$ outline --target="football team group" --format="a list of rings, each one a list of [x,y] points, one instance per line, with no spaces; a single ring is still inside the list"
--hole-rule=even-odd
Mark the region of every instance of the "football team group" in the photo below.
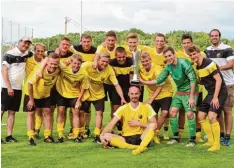
[[[56,143],[63,143],[66,138],[73,139],[76,144],[91,136],[89,127],[91,118],[91,104],[93,104],[96,114],[93,134],[94,138],[93,143],[103,144],[105,148],[115,147],[132,149],[132,154],[136,155],[146,150],[151,142],[159,144],[161,139],[167,140],[168,145],[179,143],[182,137],[186,119],[188,123],[189,139],[185,146],[193,147],[198,143],[204,142],[201,130],[205,133],[207,140],[203,145],[208,147],[208,151],[215,151],[220,150],[220,145],[231,146],[230,137],[233,123],[232,112],[234,101],[234,75],[233,71],[234,59],[234,53],[231,47],[221,42],[221,32],[217,29],[212,29],[209,34],[211,45],[202,52],[193,42],[191,34],[183,34],[181,38],[182,50],[176,51],[170,47],[164,34],[158,33],[154,37],[155,47],[139,45],[138,33],[128,33],[126,40],[126,45],[117,45],[117,34],[113,31],[107,32],[103,43],[97,47],[92,46],[92,37],[87,34],[83,34],[79,45],[71,45],[70,38],[64,37],[60,40],[58,48],[53,51],[47,51],[45,45],[41,43],[33,44],[33,51],[29,51],[32,41],[28,36],[20,39],[16,47],[6,52],[3,57],[2,68],[1,117],[3,119],[4,112],[8,111],[7,122],[6,140],[1,139],[2,144],[18,141],[12,136],[15,119],[15,113],[19,111],[23,92],[23,111],[27,113],[26,123],[27,127],[28,145],[36,146],[36,139],[40,138],[39,133],[43,122],[44,136],[44,143],[55,143],[52,134],[54,122],[56,122],[58,139]],[[110,113],[111,121],[102,129],[103,115],[105,108],[105,100],[110,102]],[[64,129],[67,119],[69,115],[70,131],[65,137]],[[133,56],[136,52],[140,53],[139,64],[135,66]],[[131,80],[134,75],[138,76],[139,85],[131,85]],[[168,132],[169,124],[173,135],[170,139]],[[147,100],[143,100],[145,91],[149,92]],[[56,121],[53,121],[55,109],[57,113]],[[139,69],[136,74],[135,67]]]

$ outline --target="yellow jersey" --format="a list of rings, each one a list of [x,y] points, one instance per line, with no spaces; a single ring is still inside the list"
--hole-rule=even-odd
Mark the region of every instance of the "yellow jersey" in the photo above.
[[[164,68],[165,66],[165,55],[164,57],[163,53],[157,53],[156,48],[151,48],[149,51],[149,52],[151,59],[152,63],[153,63],[160,66]]]
[[[146,81],[152,80],[156,80],[160,73],[162,72],[163,68],[161,66],[157,65],[156,65],[152,63],[152,66],[149,72],[146,71],[145,68],[144,69],[142,65],[140,65],[139,70],[139,74],[142,79]],[[172,97],[173,93],[173,89],[172,86],[171,81],[168,77],[167,79],[162,86],[162,90],[161,91],[155,99],[156,100],[162,99],[168,97]],[[149,97],[152,97],[158,86],[156,85],[147,85],[146,87],[149,93]]]
[[[111,59],[114,59],[115,57],[115,51],[118,46],[116,44],[114,50],[110,51],[109,52],[108,48],[102,45],[99,45],[96,52],[97,53],[107,52],[110,56]]]
[[[123,123],[122,132],[123,130],[123,136],[130,136],[134,135],[141,134],[144,132],[145,128],[139,126],[133,127],[129,126],[128,122],[132,120],[137,120],[141,122],[142,123],[147,124],[149,119],[152,119],[150,118],[155,117],[156,113],[155,112],[149,104],[144,104],[140,102],[137,108],[135,109],[132,108],[130,103],[124,105],[118,108],[118,109],[114,114],[118,119],[122,119]]]
[[[150,47],[143,45],[138,45],[137,48],[137,50],[141,50],[142,52],[146,51],[144,52],[148,52],[152,49]],[[125,50],[127,54],[128,57],[132,57],[132,53],[134,52],[130,51],[130,50],[128,45],[124,45],[121,47],[125,48]]]
[[[104,70],[100,71],[97,70],[92,67],[93,63],[94,62],[86,62],[81,65],[81,71],[86,71],[88,75],[88,78],[90,82],[90,86],[89,89],[90,95],[88,99],[86,100],[90,101],[94,101],[99,100],[105,97],[103,83],[110,81],[113,85],[119,84],[118,83],[118,82],[113,69],[108,65]]]
[[[39,78],[37,74],[40,69],[40,64],[37,64],[34,69],[32,73],[27,77],[24,87],[24,93],[27,95],[29,95],[28,90],[28,83],[31,83],[33,86],[33,96],[35,99],[39,99],[46,98],[50,96],[50,91],[51,89],[54,85],[57,79],[58,75],[60,71],[58,67],[55,72],[50,74],[47,70],[46,67],[44,68],[43,73],[41,79],[40,76]]]
[[[76,98],[80,96],[81,91],[82,87],[84,89],[88,89],[89,87],[89,82],[88,78],[87,73],[86,71],[79,71],[75,73],[73,73],[72,69],[71,64],[67,66],[62,63],[61,62],[59,67],[61,71],[56,82],[56,89],[60,95],[66,98]],[[82,101],[86,100],[89,96],[88,92],[85,91],[84,97],[83,97]]]
[[[28,58],[27,57],[25,69],[26,73],[26,77],[30,76],[29,75],[33,70],[35,66],[36,65],[40,63],[42,63],[40,62],[42,61],[38,62],[35,60],[35,56],[32,56]]]
[[[89,51],[84,51],[82,47],[82,45],[73,45],[75,46],[71,46],[69,49],[69,51],[75,54],[78,54],[82,56],[84,62],[89,61],[94,61],[94,59],[97,48],[96,48],[92,46],[91,47]]]

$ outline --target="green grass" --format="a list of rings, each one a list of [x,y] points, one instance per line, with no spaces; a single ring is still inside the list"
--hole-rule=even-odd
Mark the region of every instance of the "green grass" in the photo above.
[[[37,145],[36,147],[31,147],[27,145],[26,124],[26,113],[20,112],[16,114],[16,120],[13,135],[20,141],[17,143],[7,144],[1,145],[1,166],[4,168],[40,168],[49,167],[64,168],[62,167],[75,168],[97,168],[101,167],[106,168],[114,168],[121,167],[119,168],[145,167],[149,168],[153,167],[168,168],[176,168],[174,167],[185,168],[234,168],[234,146],[228,147],[223,147],[220,151],[212,153],[207,152],[205,147],[204,147],[199,144],[194,148],[187,148],[184,146],[188,137],[187,126],[185,129],[183,142],[179,144],[170,146],[166,144],[166,141],[162,141],[162,144],[158,145],[153,144],[150,146],[148,151],[137,156],[132,156],[131,150],[117,149],[103,149],[103,147],[92,143],[92,138],[86,140],[82,143],[76,144],[72,141],[67,140],[62,144],[45,144],[42,139],[36,141]],[[107,103],[106,110],[104,114],[104,125],[108,123],[109,119],[109,106]],[[5,137],[6,133],[6,126],[2,126],[2,137]],[[55,130],[56,126],[54,123],[54,138],[58,138]],[[3,123],[5,123],[7,114],[6,112],[3,119]],[[67,122],[66,133],[70,130]],[[92,113],[92,123],[94,123],[94,113]],[[94,129],[92,124],[90,129]],[[231,139],[234,139],[233,135]]]

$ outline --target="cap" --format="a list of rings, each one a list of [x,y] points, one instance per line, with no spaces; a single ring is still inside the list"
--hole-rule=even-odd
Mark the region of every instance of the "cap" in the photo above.
[[[18,41],[28,41],[32,43],[32,39],[29,37],[25,37],[27,36],[23,37]]]

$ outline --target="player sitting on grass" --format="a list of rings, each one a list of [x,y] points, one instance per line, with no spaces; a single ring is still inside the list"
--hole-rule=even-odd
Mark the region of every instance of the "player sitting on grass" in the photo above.
[[[220,149],[220,126],[218,121],[217,120],[217,116],[221,114],[223,108],[227,97],[227,89],[223,79],[222,75],[215,62],[209,59],[205,58],[201,56],[199,48],[198,48],[194,46],[188,49],[190,57],[191,57],[192,61],[196,63],[197,67],[198,75],[200,79],[200,83],[204,85],[206,90],[207,90],[208,94],[204,100],[202,102],[198,115],[201,125],[208,138],[208,142],[203,145],[207,146],[212,146],[207,150],[210,151],[215,151]],[[208,116],[209,120],[205,120],[206,116]]]
[[[154,111],[150,105],[139,102],[140,94],[140,88],[137,86],[130,86],[128,94],[131,102],[122,106],[114,113],[114,117],[111,121],[103,130],[100,136],[101,140],[104,145],[110,145],[115,146],[121,148],[134,149],[131,154],[136,155],[144,151],[149,144],[152,140],[154,136],[154,132],[157,126],[156,121],[155,115],[156,115]],[[111,132],[116,124],[121,118],[123,121],[123,128],[122,132],[123,132],[122,136],[116,135],[111,133]],[[150,123],[147,122],[150,121]]]

